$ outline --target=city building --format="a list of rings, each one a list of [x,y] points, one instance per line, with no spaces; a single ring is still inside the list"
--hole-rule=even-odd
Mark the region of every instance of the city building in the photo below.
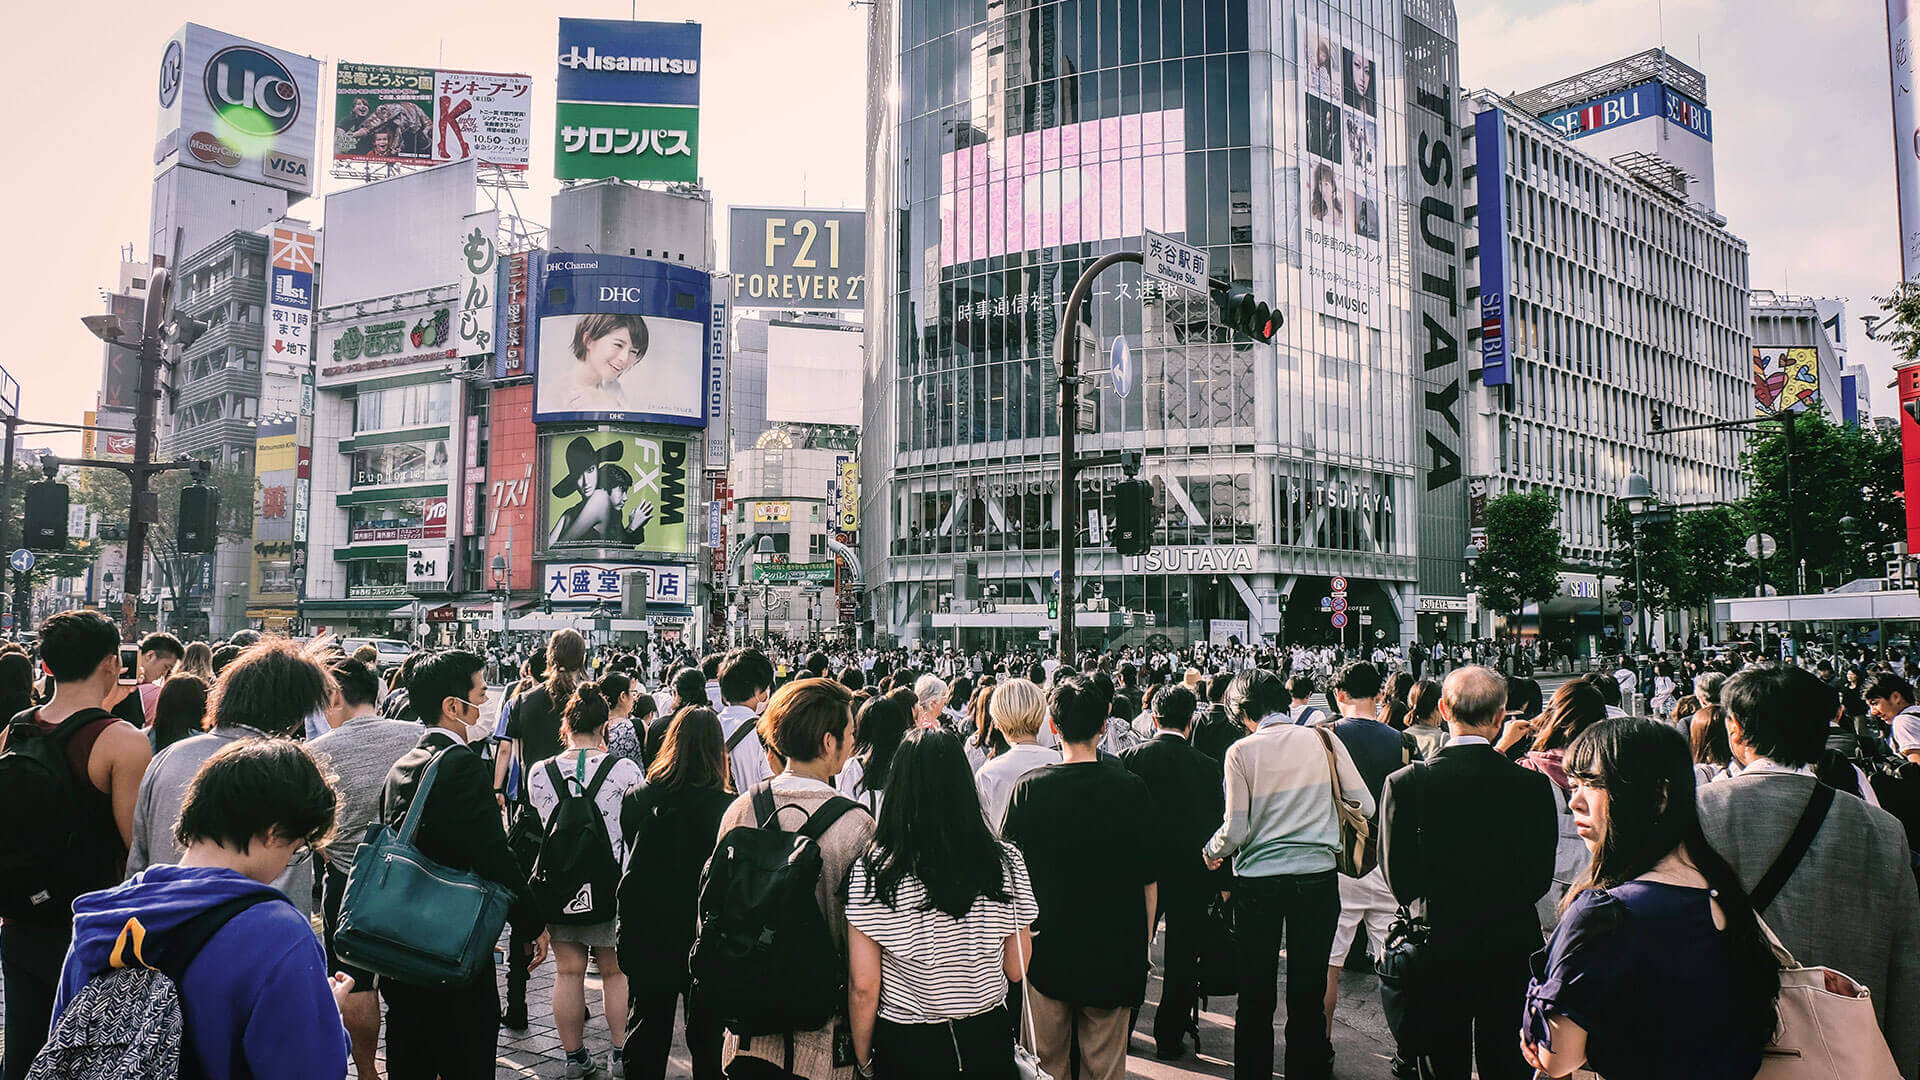
[[[848,542],[859,529],[857,499],[843,499],[842,493],[857,494],[859,431],[852,425],[797,425],[768,427],[753,447],[736,450],[730,477],[733,511],[727,544],[734,570],[730,578],[737,638],[771,632],[791,640],[855,630],[850,602],[844,609],[839,598],[851,601],[860,559]]]
[[[1087,647],[1211,638],[1341,641],[1457,637],[1466,630],[1465,251],[1455,12],[1447,0],[1191,5],[1125,0],[1102,5],[995,0],[972,6],[879,0],[869,34],[868,302],[859,540],[873,620],[906,640],[1009,644],[1051,640],[1050,604],[1073,607],[1078,641]],[[1089,345],[1080,448],[1086,455],[1140,450],[1154,494],[1151,552],[1124,560],[1109,545],[1115,465],[1082,471],[1076,594],[1054,598],[1059,538],[1057,319],[1079,275],[1102,254],[1141,250],[1148,231],[1206,249],[1214,276],[1247,282],[1286,319],[1270,346],[1227,335],[1206,297],[1117,266],[1097,281],[1077,336]],[[1124,381],[1106,378],[1115,338],[1131,347]]]
[[[1857,392],[1846,386],[1843,361],[1831,339],[1822,314],[1813,298],[1791,296],[1770,290],[1752,289],[1749,306],[1752,328],[1752,377],[1755,415],[1770,414],[1787,407],[1800,412],[1817,411],[1836,423],[1856,419]]]
[[[1747,246],[1697,197],[1639,158],[1595,157],[1609,133],[1570,128],[1559,120],[1580,114],[1583,100],[1616,102],[1636,92],[1589,74],[1574,78],[1580,90],[1543,90],[1509,99],[1481,91],[1468,95],[1471,137],[1466,155],[1478,195],[1468,213],[1478,230],[1469,279],[1482,316],[1471,338],[1481,368],[1468,411],[1473,442],[1472,525],[1478,531],[1486,500],[1507,491],[1546,489],[1557,495],[1563,554],[1570,566],[1558,595],[1526,615],[1544,637],[1589,651],[1603,646],[1618,623],[1602,574],[1617,538],[1608,534],[1607,514],[1628,474],[1644,474],[1663,503],[1682,506],[1738,500],[1746,491],[1738,460],[1749,434],[1736,429],[1654,433],[1655,411],[1668,429],[1754,416]],[[1704,102],[1704,79],[1692,74],[1690,101]]]

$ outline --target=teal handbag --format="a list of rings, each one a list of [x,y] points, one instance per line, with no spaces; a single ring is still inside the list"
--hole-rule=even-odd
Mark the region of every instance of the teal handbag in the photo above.
[[[424,986],[466,984],[492,972],[493,948],[501,933],[511,898],[511,889],[474,873],[449,869],[427,858],[412,844],[444,750],[430,761],[398,833],[382,823],[370,826],[349,873],[334,942],[339,960],[401,983]]]

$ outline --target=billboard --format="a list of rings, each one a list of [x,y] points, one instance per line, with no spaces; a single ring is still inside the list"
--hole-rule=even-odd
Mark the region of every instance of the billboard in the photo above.
[[[1820,401],[1817,347],[1782,348],[1755,346],[1751,350],[1755,412],[1755,416],[1771,416],[1783,411],[1802,412],[1818,406]]]
[[[621,548],[678,555],[689,551],[687,519],[690,445],[687,440],[668,436],[627,432],[591,431],[546,437],[542,456],[545,466],[542,489],[547,495],[547,547]]]
[[[456,356],[453,340],[454,304],[444,303],[427,308],[401,312],[387,312],[324,325],[318,333],[317,356],[321,384],[358,381],[371,375],[397,374],[402,369],[430,363],[442,363]]]
[[[497,387],[492,395],[484,510],[481,526],[486,538],[486,556],[489,569],[495,557],[504,559],[513,588],[528,589],[538,582],[532,555],[538,544],[537,512],[544,500],[538,499],[539,444],[530,418],[532,387],[523,383]],[[489,577],[488,586],[500,584]]]
[[[99,426],[98,413],[90,410],[83,412],[83,425],[90,430],[82,431],[82,457],[91,459],[115,461],[133,461],[135,437],[132,432],[99,431],[91,430]]]
[[[291,599],[294,589],[291,571],[293,490],[297,463],[297,432],[295,423],[287,422],[258,428],[255,453],[255,519],[250,570],[250,601],[254,603],[270,600]]]
[[[819,310],[862,310],[865,298],[866,219],[864,211],[737,207],[730,209],[730,272],[733,276],[732,302],[738,307]]]
[[[781,523],[792,522],[792,508],[790,502],[760,502],[755,505],[754,518],[755,523]]]
[[[859,506],[860,494],[859,467],[857,460],[839,460],[838,467],[837,497],[839,506],[838,529],[850,534],[858,531],[860,516]]]
[[[1916,90],[1916,67],[1920,62],[1915,53],[1909,0],[1887,0],[1887,14],[1898,215],[1903,280],[1911,280],[1920,274],[1920,117],[1916,116],[1914,97]],[[1909,515],[1920,514],[1920,492],[1908,501]]]
[[[1511,353],[1507,327],[1507,271],[1508,243],[1505,192],[1506,154],[1504,112],[1491,108],[1475,116],[1475,143],[1477,148],[1478,226],[1481,267],[1481,323],[1482,381],[1487,385],[1508,385],[1511,381]]]
[[[428,166],[470,160],[516,172],[528,168],[531,138],[531,77],[523,75],[364,64],[343,61],[337,65],[334,89],[334,161]]]
[[[836,563],[832,561],[801,563],[750,563],[752,581],[776,584],[831,584],[835,581]]]
[[[654,260],[617,256],[547,253],[534,293],[538,317],[526,350],[536,369],[534,420],[539,423],[570,420],[661,423],[703,428],[707,421],[706,401],[709,349],[711,278],[705,272]]]
[[[465,229],[459,245],[461,266],[460,320],[455,334],[457,354],[462,358],[494,352],[495,328],[494,303],[498,264],[498,253],[494,237],[498,224],[498,210],[487,210],[468,215],[464,220]]]
[[[1651,82],[1624,89],[1595,100],[1544,114],[1540,119],[1568,139],[1575,139],[1646,119],[1663,118],[1708,141],[1712,140],[1712,117],[1706,105],[1663,83]]]
[[[620,179],[689,182],[698,181],[700,28],[699,24],[563,18],[559,19],[555,173],[557,179]]]
[[[1302,123],[1299,160],[1300,205],[1308,308],[1341,320],[1381,329],[1385,319],[1383,214],[1386,186],[1379,97],[1383,73],[1379,56],[1352,45],[1328,29],[1304,20],[1300,20],[1302,78],[1297,79]]]
[[[155,159],[159,171],[175,165],[285,189],[301,196],[312,194],[312,159],[318,137],[320,61],[190,23],[178,29],[163,49],[158,81],[159,121]]]
[[[857,426],[862,422],[863,335],[859,326],[848,324],[838,327],[807,326],[773,322],[767,329],[766,417],[768,421]]]
[[[1185,235],[1187,206],[1184,110],[1177,108],[1053,126],[1003,139],[992,139],[941,155],[939,266],[1050,247],[1139,236],[1145,230]],[[938,275],[928,275],[930,289]]]
[[[305,365],[311,361],[310,343],[317,239],[313,233],[302,227],[273,225],[269,237],[270,249],[266,347],[273,358]]]
[[[494,369],[496,379],[516,378],[526,372],[526,319],[528,308],[528,281],[537,271],[545,253],[536,251],[512,253],[496,260],[496,295],[500,300],[494,307],[496,348]]]
[[[543,571],[545,594],[552,601],[602,601],[617,603],[622,600],[624,578],[630,574],[643,574],[647,580],[647,599],[650,604],[687,604],[691,595],[688,585],[689,566],[685,564],[641,565],[593,562],[589,563],[558,563],[546,565]]]
[[[726,285],[728,275],[716,275],[711,295],[708,335],[708,352],[705,385],[706,428],[717,436],[706,440],[706,466],[708,470],[723,471],[728,467],[730,450],[728,380],[730,369],[730,344],[731,332],[730,307]]]

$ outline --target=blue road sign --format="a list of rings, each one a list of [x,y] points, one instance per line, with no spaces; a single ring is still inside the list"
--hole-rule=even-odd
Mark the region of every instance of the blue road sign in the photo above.
[[[9,565],[18,573],[28,573],[36,563],[36,558],[32,552],[24,548],[13,550],[8,559]]]
[[[1110,371],[1115,392],[1123,398],[1129,396],[1132,384],[1133,374],[1129,348],[1124,337],[1116,337],[1111,348],[1110,357]]]

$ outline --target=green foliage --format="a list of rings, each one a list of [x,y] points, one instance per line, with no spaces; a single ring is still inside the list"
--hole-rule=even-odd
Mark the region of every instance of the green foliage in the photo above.
[[[1765,532],[1776,540],[1779,553],[1764,567],[1767,581],[1782,592],[1798,591],[1798,567],[1793,557],[1795,546],[1807,565],[1807,587],[1811,591],[1870,574],[1887,547],[1904,537],[1904,510],[1898,494],[1904,489],[1899,435],[1836,423],[1819,414],[1800,414],[1793,423],[1791,465],[1792,483],[1788,483],[1788,438],[1781,425],[1767,424],[1757,430],[1741,460],[1749,485],[1749,496],[1739,506],[1747,530]],[[1858,533],[1849,539],[1837,525],[1844,516],[1856,520]]]
[[[1556,523],[1559,511],[1558,499],[1548,490],[1504,493],[1487,501],[1485,512],[1487,548],[1473,567],[1473,583],[1489,610],[1516,616],[1527,603],[1542,601],[1556,594],[1562,565],[1560,531]]]
[[[1920,357],[1920,281],[1902,281],[1895,286],[1893,293],[1873,298],[1888,313],[1885,322],[1874,331],[1875,339],[1887,343],[1901,360],[1910,361]]]
[[[1737,509],[1729,505],[1672,511],[1670,519],[1643,521],[1636,539],[1626,504],[1616,501],[1607,513],[1607,531],[1612,544],[1607,571],[1614,596],[1659,608],[1696,608],[1716,598],[1743,594],[1742,582],[1752,580],[1742,548],[1748,531]],[[1637,549],[1640,584],[1636,585],[1635,558]]]
[[[196,570],[200,555],[179,553],[173,541],[177,533],[180,491],[193,482],[189,470],[178,470],[157,474],[149,485],[158,498],[158,521],[147,528],[147,547],[157,569],[159,580],[151,583],[159,591],[170,591],[177,596],[184,593]],[[251,538],[255,513],[255,479],[252,474],[231,466],[213,465],[207,483],[219,491],[218,537],[222,540]],[[99,514],[103,528],[113,524],[123,529],[130,518],[131,487],[128,478],[116,469],[88,468],[71,481],[72,499]]]

